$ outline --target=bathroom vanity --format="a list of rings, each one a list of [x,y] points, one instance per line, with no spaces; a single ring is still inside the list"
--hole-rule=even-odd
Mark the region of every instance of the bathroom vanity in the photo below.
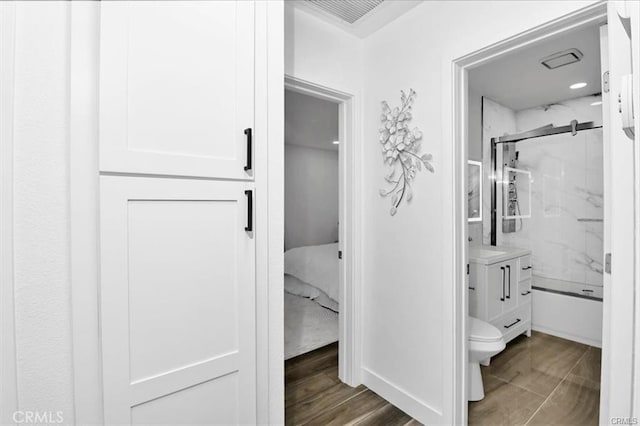
[[[502,332],[505,342],[508,342],[521,334],[531,335],[531,268],[531,250],[496,246],[471,246],[469,250],[470,267],[469,272],[469,315],[490,323],[496,327]]]

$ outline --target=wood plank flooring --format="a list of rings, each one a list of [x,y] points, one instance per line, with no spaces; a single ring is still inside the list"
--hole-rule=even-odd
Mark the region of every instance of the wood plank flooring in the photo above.
[[[412,421],[411,417],[363,386],[352,388],[338,380],[338,347],[335,343],[288,360],[285,364],[285,425],[357,425],[362,426],[385,425],[406,425]],[[411,426],[420,424],[414,421]]]
[[[482,367],[486,397],[481,401],[469,403],[469,425],[598,425],[598,417],[600,378],[600,349],[540,333],[534,332],[530,338],[522,336],[509,343],[504,351],[493,358],[489,367]],[[285,424],[290,425],[377,425],[420,426],[418,422],[364,386],[352,388],[338,380],[338,347],[336,343],[286,361],[285,366]]]

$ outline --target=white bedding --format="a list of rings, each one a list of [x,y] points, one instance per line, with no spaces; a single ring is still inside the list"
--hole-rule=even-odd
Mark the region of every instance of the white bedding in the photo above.
[[[338,341],[338,314],[321,306],[317,303],[307,298],[285,293],[284,305],[285,309],[284,320],[285,360],[335,342]]]
[[[285,273],[284,278],[284,291],[290,294],[307,298],[312,300],[324,307],[339,313],[339,303],[330,298],[322,291],[315,287],[310,285],[291,275]]]
[[[300,247],[287,250],[284,255],[284,272],[297,278],[319,289],[335,301],[339,301],[339,274],[338,251],[338,243]]]

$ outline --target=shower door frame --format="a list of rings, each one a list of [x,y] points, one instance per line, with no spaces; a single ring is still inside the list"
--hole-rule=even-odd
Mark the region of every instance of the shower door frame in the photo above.
[[[491,215],[491,246],[497,246],[497,189],[498,182],[497,153],[497,146],[506,143],[516,143],[536,138],[566,133],[602,128],[604,126],[595,126],[593,122],[577,123],[575,127],[571,125],[555,127],[545,127],[517,134],[491,138],[490,142],[491,144],[491,205],[490,211]],[[503,193],[503,204],[504,202],[504,191]],[[503,213],[503,220],[505,218]]]
[[[545,40],[589,25],[604,24],[614,15],[615,5],[604,2],[598,2],[549,22],[451,61],[449,78],[452,90],[452,104],[445,118],[445,126],[450,125],[453,139],[452,154],[454,176],[451,183],[453,226],[451,236],[454,240],[453,252],[455,288],[454,313],[456,356],[454,361],[456,382],[454,386],[454,418],[460,423],[466,424],[468,411],[466,378],[468,352],[466,319],[468,315],[467,278],[466,269],[468,262],[468,236],[466,216],[466,172],[468,129],[468,71],[505,55]],[[608,352],[612,350],[609,344],[613,329],[627,330],[629,324],[634,324],[635,315],[633,308],[622,312],[611,305],[611,300],[604,299],[604,322],[610,326],[603,329],[603,355],[601,372],[600,419],[608,423],[610,414],[630,418],[635,414],[631,405],[633,386],[629,378],[633,373],[633,362],[629,367],[625,377],[619,366],[612,368],[617,360],[611,359]],[[615,353],[634,352],[633,330],[626,340],[618,336],[615,342]],[[616,282],[634,282],[633,268],[621,267],[616,272]],[[637,230],[625,234],[619,233],[615,235],[618,243],[621,239],[627,246],[637,241]],[[616,168],[634,169],[634,157],[623,165],[616,164]],[[618,51],[609,53],[610,58],[625,54]],[[621,189],[613,188],[617,197],[622,197]],[[634,181],[633,189],[636,194],[640,186]],[[611,413],[613,408],[618,408],[619,412]],[[635,208],[631,199],[629,207]],[[605,140],[605,144],[614,142]]]

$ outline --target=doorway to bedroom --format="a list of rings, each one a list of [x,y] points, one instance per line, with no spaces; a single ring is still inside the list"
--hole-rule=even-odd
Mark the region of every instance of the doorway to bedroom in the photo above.
[[[285,361],[332,344],[337,345],[339,338],[339,291],[340,287],[339,266],[339,155],[339,103],[290,90],[285,90],[285,164],[284,277]]]
[[[286,422],[298,424],[332,415],[332,409],[360,391],[358,340],[359,313],[358,284],[359,221],[355,220],[359,207],[357,170],[359,163],[355,156],[355,120],[353,95],[303,80],[285,76],[284,230],[284,270],[285,412]],[[329,393],[342,396],[327,406],[321,404]]]

